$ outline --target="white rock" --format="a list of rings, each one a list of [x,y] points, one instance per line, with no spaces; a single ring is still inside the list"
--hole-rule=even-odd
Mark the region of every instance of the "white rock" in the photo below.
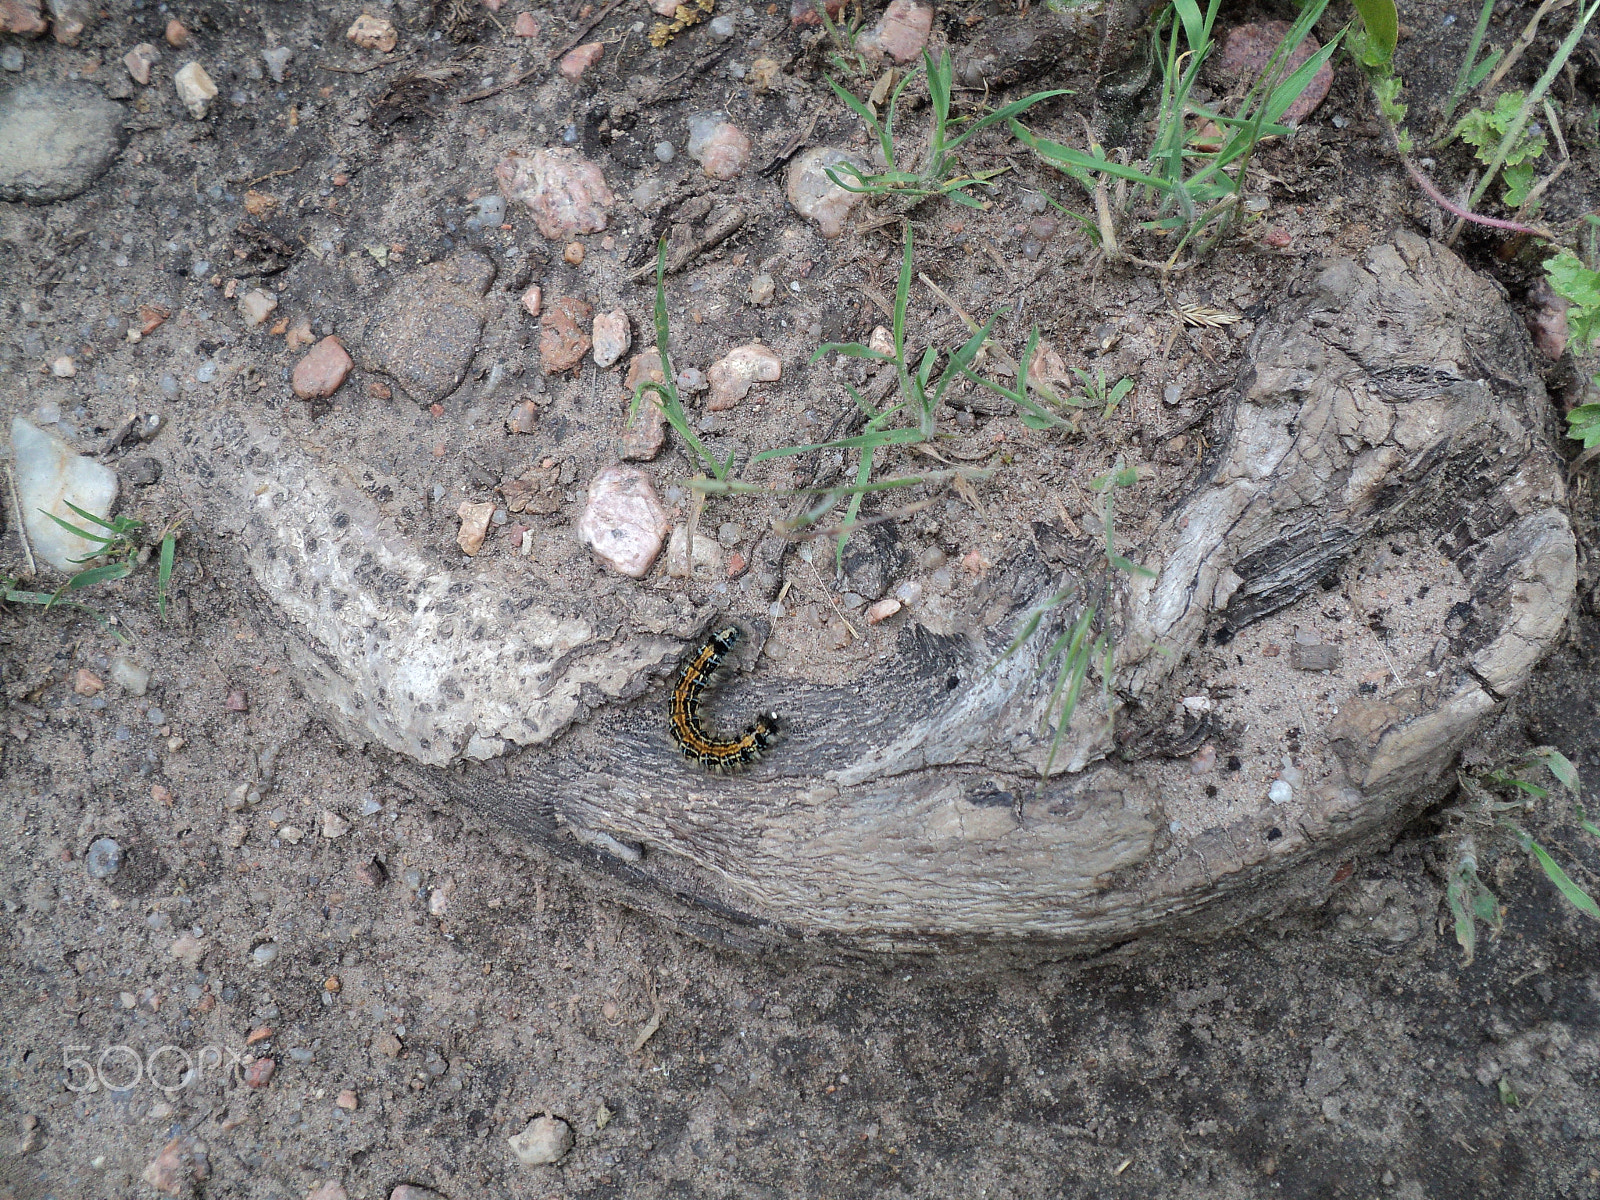
[[[833,147],[815,147],[796,157],[788,173],[786,193],[790,203],[802,216],[814,221],[825,238],[836,238],[842,233],[844,221],[853,207],[863,199],[862,195],[838,186],[826,173],[831,168],[842,179],[853,183],[853,178],[848,171],[841,170],[839,164],[850,163],[864,171],[868,168],[865,161],[855,154]]]
[[[714,412],[725,411],[732,408],[747,395],[752,385],[758,382],[773,382],[781,378],[781,361],[772,350],[762,344],[750,344],[735,349],[722,359],[712,364],[707,373],[710,389],[710,397],[707,404],[708,410]]]
[[[578,538],[604,563],[626,576],[640,579],[649,572],[660,552],[670,526],[668,515],[661,503],[647,474],[637,468],[614,464],[601,470],[589,484],[587,503],[578,523]]]
[[[285,69],[292,57],[292,52],[288,46],[276,46],[263,51],[261,55],[274,82],[280,83],[284,81]]]
[[[112,661],[109,671],[110,678],[128,694],[137,697],[145,695],[150,677],[149,671],[126,658],[120,657]]]
[[[575,1141],[571,1128],[566,1121],[545,1114],[535,1119],[519,1134],[507,1139],[520,1162],[525,1165],[543,1165],[557,1163],[571,1151]]]
[[[1285,803],[1293,798],[1293,790],[1290,784],[1281,779],[1274,781],[1270,786],[1268,795],[1271,802],[1277,804]]]
[[[539,149],[525,156],[513,151],[494,170],[501,191],[508,201],[524,203],[532,213],[539,229],[546,238],[559,239],[603,231],[607,226],[607,210],[616,203],[599,167],[569,148]]]
[[[101,546],[68,532],[44,514],[50,513],[83,528],[85,520],[68,508],[68,502],[102,518],[108,517],[118,490],[118,478],[114,470],[76,453],[65,442],[21,417],[15,417],[11,429],[18,504],[21,510],[23,525],[34,555],[58,571],[73,572],[81,567],[72,560],[87,557]]]
[[[716,540],[705,534],[697,531],[694,540],[692,565],[689,558],[687,526],[678,524],[672,531],[667,550],[668,575],[677,578],[688,578],[693,570],[701,570],[714,574],[720,569],[722,560],[722,548]]]
[[[892,597],[886,597],[871,605],[867,610],[867,620],[869,624],[877,624],[899,612],[902,606],[901,601]]]
[[[502,739],[474,734],[469,740],[465,750],[465,756],[478,761],[485,761],[500,756],[504,751],[506,742]],[[528,554],[531,550],[531,530],[524,534],[524,541],[530,544],[530,551],[521,551]]]
[[[218,89],[202,66],[196,62],[189,62],[174,75],[174,85],[182,103],[195,120],[203,120],[207,116],[210,101],[218,95]]]
[[[437,917],[443,916],[447,909],[456,887],[455,881],[450,878],[446,878],[430,889],[428,904],[430,915]]]
[[[628,316],[624,310],[617,309],[607,313],[598,313],[594,316],[592,331],[592,351],[595,364],[601,368],[607,368],[616,363],[631,347],[631,330]]]
[[[259,326],[278,306],[278,301],[274,296],[260,289],[254,289],[239,298],[237,305],[240,315],[247,327]]]
[[[868,348],[878,353],[893,357],[894,352],[893,333],[886,327],[879,325],[873,329],[869,337]]]
[[[336,839],[347,833],[351,827],[350,822],[339,814],[330,810],[322,810],[321,815],[321,834],[323,838],[330,840]]]
[[[53,361],[50,368],[52,376],[56,378],[70,378],[76,376],[77,370],[73,359],[69,356],[61,356]]]

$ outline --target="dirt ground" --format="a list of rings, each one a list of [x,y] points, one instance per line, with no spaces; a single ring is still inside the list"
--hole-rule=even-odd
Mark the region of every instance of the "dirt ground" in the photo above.
[[[194,529],[180,543],[170,620],[157,621],[150,570],[101,594],[129,648],[90,619],[14,606],[0,613],[0,802],[4,954],[0,961],[0,1197],[152,1196],[145,1170],[171,1145],[170,1194],[302,1198],[332,1180],[351,1197],[386,1197],[402,1183],[460,1197],[1580,1197],[1600,1195],[1600,969],[1595,933],[1520,854],[1486,852],[1485,871],[1507,909],[1505,936],[1464,967],[1441,915],[1439,824],[1426,814],[1392,851],[1341,867],[1323,906],[1204,945],[1144,943],[1092,959],[1005,969],[956,961],[891,972],[736,956],[591,892],[584,880],[509,834],[398,786],[381,757],[344,744],[300,691],[226,534]],[[739,8],[731,42],[696,27],[652,50],[645,7],[394,5],[400,47],[386,58],[345,41],[359,5],[105,5],[75,48],[24,40],[21,82],[87,81],[125,104],[128,144],[88,192],[47,205],[0,204],[0,416],[51,414],[60,434],[92,452],[133,412],[160,412],[167,433],[106,456],[124,475],[123,509],[159,527],[183,506],[163,439],[225,406],[250,404],[341,463],[417,538],[456,556],[457,506],[531,477],[553,497],[526,555],[497,527],[482,553],[586,592],[608,587],[569,532],[584,488],[622,434],[621,368],[546,374],[520,296],[529,283],[630,314],[636,351],[649,344],[651,291],[631,279],[662,234],[694,238],[738,205],[746,226],[668,284],[676,361],[703,370],[732,346],[759,338],[782,356],[785,377],[699,427],[720,454],[824,437],[846,400],[834,365],[806,361],[820,341],[862,338],[883,320],[899,257],[899,223],[865,217],[834,242],[787,210],[780,159],[809,128],[808,144],[859,145],[859,126],[825,88],[826,50],[777,7]],[[951,455],[1001,467],[975,504],[952,493],[897,527],[903,559],[952,596],[1027,522],[1090,517],[1086,481],[1123,459],[1144,469],[1123,530],[1129,539],[1193,478],[1206,415],[1237,376],[1242,335],[1309,262],[1367,248],[1399,225],[1437,237],[1449,228],[1385,155],[1363,86],[1345,61],[1325,102],[1294,141],[1260,154],[1267,205],[1174,296],[1245,316],[1229,330],[1185,330],[1150,275],[1093,269],[1091,246],[1069,221],[1041,227],[1037,194],[1083,207],[1068,185],[999,134],[981,141],[970,166],[1008,166],[987,213],[927,204],[913,216],[921,269],[1018,348],[1035,322],[1069,362],[1137,382],[1120,411],[1070,439],[1038,433],[962,392]],[[465,385],[430,409],[376,387],[384,376],[359,368],[327,403],[294,399],[280,320],[358,345],[377,300],[409,273],[468,247],[495,263],[484,330]],[[1075,91],[1041,110],[1039,129],[1067,141],[1090,110],[1098,40],[1093,24],[996,5],[944,5],[933,37],[1009,78],[996,102],[1042,87]],[[597,162],[620,199],[610,228],[573,264],[513,206],[502,226],[468,227],[505,151],[568,142]],[[1600,780],[1600,643],[1594,574],[1586,565],[1570,637],[1484,741],[1497,752],[1549,742]],[[853,642],[826,584],[795,564],[796,597],[774,630],[775,667],[832,656],[848,674],[892,643],[893,623]],[[1461,4],[1407,5],[1399,66],[1420,110],[1449,86],[1476,12]],[[1575,162],[1547,196],[1546,219],[1559,223],[1596,206],[1593,34],[1563,96]],[[735,181],[709,181],[683,151],[688,113],[725,108],[753,141],[751,168]],[[1565,807],[1532,813],[1528,828],[1592,887],[1600,857]],[[1469,230],[1457,248],[1523,303],[1538,267]],[[567,1122],[576,1144],[556,1165],[523,1165],[506,1142],[542,1113]],[[548,59],[596,15],[606,54],[577,87],[551,72]],[[221,91],[206,122],[183,113],[170,78],[190,58],[204,63]],[[738,554],[777,513],[712,504],[704,521]],[[959,317],[921,288],[912,301],[920,339],[946,346],[964,335]],[[767,612],[759,586],[677,582],[694,601]],[[149,689],[78,687],[125,655],[150,671]],[[129,84],[120,58],[141,41],[163,51],[150,88]],[[1572,505],[1582,548],[1595,546],[1592,481],[1577,481]],[[225,288],[275,297],[270,320],[247,328]],[[124,858],[108,878],[91,875],[87,848],[109,836]],[[1490,38],[1509,43],[1533,10],[1515,3],[1497,15]],[[650,468],[664,489],[692,469],[676,445]],[[534,434],[508,435],[505,413],[527,399],[539,412]],[[1530,81],[1565,28],[1536,39],[1523,71]],[[262,50],[293,50],[281,84],[263,74]],[[1571,361],[1550,369],[1556,400],[1572,399]],[[171,317],[135,343],[141,304]],[[173,15],[191,30],[184,52],[161,38]],[[775,303],[750,302],[756,273],[774,277]],[[1459,182],[1468,164],[1442,154],[1437,172]],[[1224,23],[1284,14],[1243,4]],[[510,36],[525,8],[539,34]]]

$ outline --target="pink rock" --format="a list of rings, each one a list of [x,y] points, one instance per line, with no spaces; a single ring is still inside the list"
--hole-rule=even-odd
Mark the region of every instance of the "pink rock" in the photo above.
[[[306,1200],[348,1200],[348,1192],[337,1180],[326,1180],[318,1183],[306,1196]]]
[[[1237,26],[1229,32],[1223,51],[1212,69],[1213,76],[1230,87],[1242,90],[1250,86],[1268,64],[1281,40],[1291,27],[1286,21],[1268,21]],[[1313,112],[1328,95],[1333,77],[1332,64],[1324,63],[1299,97],[1284,113],[1280,121],[1287,125],[1297,125]],[[1282,64],[1280,79],[1288,76],[1321,48],[1314,35],[1309,35]]]
[[[43,18],[40,0],[0,0],[0,34],[10,33],[26,37],[37,37],[47,31],[49,25]]]
[[[377,17],[364,13],[355,20],[346,33],[347,40],[364,49],[376,50],[385,53],[393,51],[397,43],[398,35],[393,23],[386,18]]]
[[[717,412],[730,410],[744,398],[755,383],[777,381],[781,376],[781,359],[767,347],[758,343],[737,348],[709,368],[707,375],[710,386],[710,396],[707,406],[708,411]]]
[[[557,67],[561,75],[572,83],[577,83],[586,71],[600,60],[604,49],[604,44],[600,42],[592,42],[577,47],[565,54]]]
[[[1530,307],[1525,311],[1524,322],[1537,348],[1549,359],[1558,360],[1563,356],[1570,338],[1568,314],[1569,302],[1553,290],[1545,280],[1540,280],[1529,292],[1527,297]]]
[[[866,171],[866,164],[859,156],[835,147],[814,147],[797,156],[789,169],[786,190],[787,198],[798,213],[816,223],[823,236],[830,239],[839,237],[850,210],[863,199],[863,195],[838,186],[827,173],[831,168],[841,179],[852,180],[850,173],[841,169],[841,164],[848,163]]]
[[[876,602],[867,609],[866,617],[869,624],[877,624],[899,612],[902,606],[900,601],[892,597],[887,597]]]
[[[691,116],[688,123],[687,153],[701,164],[706,176],[723,180],[732,179],[741,173],[749,163],[751,155],[751,144],[749,138],[729,120],[725,112],[705,112]]]
[[[457,538],[458,547],[468,556],[475,556],[483,545],[495,507],[492,502],[485,501],[476,503],[464,502],[457,509],[461,523]]]
[[[641,397],[638,411],[628,420],[619,449],[620,457],[627,461],[648,461],[657,457],[665,442],[666,419],[653,393],[647,393]],[[630,412],[636,389],[644,382],[664,383],[658,350],[653,346],[632,356],[625,380],[624,413]]]
[[[541,233],[549,239],[567,239],[574,235],[598,232],[607,228],[607,211],[616,201],[599,168],[568,148],[538,149],[526,156],[513,151],[494,170],[501,190],[509,201],[521,201],[529,208]]]
[[[70,47],[76,47],[84,30],[96,15],[95,10],[86,0],[46,0],[52,19],[52,34],[57,42]]]
[[[559,372],[576,367],[590,347],[591,341],[585,330],[591,319],[592,307],[577,297],[559,297],[552,302],[542,318],[539,345],[541,361],[547,373]]]
[[[522,38],[530,38],[537,37],[540,31],[538,23],[530,12],[522,12],[517,15],[513,30],[515,36]]]
[[[244,1081],[247,1086],[254,1089],[262,1089],[268,1086],[276,1070],[276,1063],[274,1059],[264,1056],[253,1061],[244,1070]]]
[[[641,578],[648,573],[659,554],[670,527],[668,515],[657,496],[649,476],[638,468],[615,464],[602,469],[589,484],[586,507],[578,522],[578,537],[602,562],[628,577]]]
[[[170,1140],[143,1172],[142,1179],[157,1190],[174,1197],[187,1196],[193,1193],[208,1176],[207,1146],[203,1143],[184,1134]]]
[[[792,0],[790,12],[791,25],[795,26],[818,25],[822,23],[821,18],[817,11],[815,0]],[[837,21],[844,8],[844,0],[826,0],[825,7],[830,20]]]
[[[680,0],[650,0],[650,8],[659,16],[670,19],[674,16]]]
[[[160,58],[159,52],[150,42],[137,45],[124,56],[123,61],[132,79],[142,86],[148,85],[151,77],[151,68]]]
[[[542,301],[542,290],[540,286],[534,284],[524,292],[521,298],[521,302],[530,316],[536,318],[540,316]]]
[[[880,59],[885,55],[900,63],[911,61],[921,54],[930,33],[934,15],[933,6],[920,3],[915,0],[892,0],[873,27],[857,39],[857,49],[871,58]]]
[[[328,397],[334,394],[343,383],[353,365],[352,360],[337,337],[331,335],[322,339],[294,368],[291,381],[292,389],[297,397],[308,400]]]
[[[596,367],[608,368],[618,361],[631,345],[631,332],[629,318],[624,310],[616,309],[607,313],[599,313],[594,316],[592,331],[593,357]]]

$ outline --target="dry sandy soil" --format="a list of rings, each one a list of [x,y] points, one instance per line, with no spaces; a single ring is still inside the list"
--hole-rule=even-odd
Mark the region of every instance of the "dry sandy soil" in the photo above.
[[[130,647],[87,618],[14,606],[0,612],[0,939],[0,1197],[152,1196],[145,1169],[175,1141],[171,1194],[301,1198],[333,1180],[351,1197],[384,1197],[408,1182],[450,1197],[1585,1197],[1600,1194],[1600,969],[1595,933],[1519,854],[1486,852],[1485,872],[1507,907],[1505,936],[1465,967],[1441,916],[1440,825],[1426,814],[1390,852],[1352,860],[1318,888],[1327,902],[1206,944],[1145,942],[1093,958],[1014,967],[965,959],[890,970],[740,956],[617,903],[515,836],[397,785],[382,756],[347,746],[300,690],[227,535],[195,529],[181,540],[169,620],[157,621],[150,570],[100,595]],[[781,172],[761,174],[815,118],[812,142],[849,143],[858,129],[824,87],[825,58],[778,8],[734,8],[739,31],[722,45],[697,26],[657,52],[631,26],[652,19],[641,3],[615,9],[595,29],[607,53],[577,88],[549,72],[548,58],[587,22],[574,5],[534,6],[538,37],[509,36],[522,0],[489,15],[462,3],[391,8],[401,47],[387,59],[345,41],[356,4],[154,6],[113,0],[73,47],[9,38],[26,62],[0,84],[85,82],[124,104],[127,145],[86,193],[47,205],[0,204],[0,417],[46,413],[84,451],[98,450],[131,412],[161,412],[169,430],[225,406],[246,404],[349,465],[423,542],[453,551],[459,505],[530,469],[546,470],[556,506],[527,559],[497,530],[483,552],[601,593],[612,587],[569,534],[583,488],[622,428],[617,372],[541,373],[535,325],[517,304],[527,282],[629,311],[637,349],[648,342],[650,291],[629,278],[675,221],[697,231],[733,202],[753,214],[745,228],[668,288],[679,362],[704,368],[731,345],[759,337],[783,353],[785,381],[702,427],[723,453],[825,434],[841,395],[825,368],[803,365],[819,341],[866,336],[894,285],[898,223],[826,242],[783,206]],[[1194,430],[1239,369],[1240,336],[1179,331],[1150,276],[1099,270],[1071,222],[1040,239],[1030,196],[1073,197],[1062,181],[998,136],[981,153],[1011,167],[986,214],[926,205],[915,217],[924,268],[973,311],[1005,310],[1017,346],[1036,320],[1069,358],[1139,384],[1118,415],[1063,444],[981,411],[951,421],[976,446],[1006,445],[1005,475],[979,508],[952,495],[901,527],[907,563],[956,562],[1015,522],[1089,514],[1083,483],[1124,457],[1152,468],[1130,525],[1181,490],[1195,467]],[[1258,316],[1309,261],[1367,248],[1399,226],[1437,237],[1446,227],[1385,156],[1360,82],[1346,63],[1299,139],[1263,152],[1271,210],[1182,284],[1182,298]],[[368,389],[382,377],[358,369],[328,404],[295,400],[286,380],[299,353],[263,326],[247,329],[221,288],[238,272],[279,300],[278,316],[357,343],[376,299],[409,271],[467,245],[496,262],[489,320],[466,384],[432,410]],[[506,149],[558,143],[567,129],[622,196],[650,177],[668,185],[653,212],[627,205],[576,266],[515,211],[501,228],[467,229]],[[1040,120],[1065,140],[1090,106],[1098,38],[1046,11],[948,5],[934,38],[1013,71],[1012,89],[1075,88]],[[1478,762],[1550,742],[1600,780],[1600,629],[1588,566],[1568,639],[1485,738]],[[1462,5],[1407,5],[1400,67],[1422,106],[1448,86],[1475,14]],[[726,107],[756,144],[748,175],[713,184],[682,153],[688,112]],[[124,475],[123,509],[160,527],[182,504],[158,437],[107,457]],[[818,581],[779,637],[790,657],[867,654],[842,633]],[[1566,806],[1531,813],[1528,827],[1592,887],[1600,861]],[[569,1123],[576,1145],[557,1165],[522,1165],[506,1140],[546,1112]],[[1522,304],[1537,269],[1468,232],[1459,249]],[[1548,203],[1553,221],[1596,207],[1593,133]],[[182,112],[170,76],[194,57],[221,89],[206,122]],[[146,692],[75,687],[125,654],[151,672]],[[1592,124],[1597,79],[1591,34],[1565,101]],[[376,104],[405,71],[443,66],[398,115]],[[943,345],[961,328],[934,296],[918,292],[913,315]],[[141,41],[163,50],[149,89],[128,83],[120,57]],[[1579,481],[1572,506],[1581,548],[1594,547],[1592,491]],[[120,870],[92,877],[87,847],[109,836],[123,849]],[[507,436],[504,413],[525,397],[540,410],[535,434]],[[260,53],[276,43],[294,51],[282,84],[263,76]],[[125,338],[144,304],[173,315],[135,345]],[[1492,27],[1504,45],[1533,11],[1514,3]],[[270,274],[272,246],[235,231],[261,227],[293,252]],[[775,276],[775,305],[748,302],[757,269]],[[664,485],[690,468],[676,448],[654,467]],[[174,14],[192,31],[183,53],[160,36]],[[762,56],[781,68],[765,92],[746,77]],[[1553,44],[1543,33],[1529,55],[1529,79]],[[59,355],[76,357],[75,378],[47,374]],[[1550,374],[1557,399],[1571,382],[1570,362]],[[1246,4],[1228,20],[1283,15]],[[517,87],[461,103],[526,71]]]

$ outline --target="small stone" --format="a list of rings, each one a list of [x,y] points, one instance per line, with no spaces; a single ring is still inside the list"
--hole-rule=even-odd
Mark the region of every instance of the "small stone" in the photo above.
[[[1198,752],[1190,758],[1190,769],[1192,775],[1199,775],[1208,773],[1215,768],[1217,755],[1216,748],[1213,744],[1207,744],[1202,746]]]
[[[95,15],[95,10],[88,5],[85,0],[46,0],[52,20],[52,35],[58,43],[71,47],[78,46],[81,34]]]
[[[141,43],[128,52],[122,59],[131,78],[143,87],[150,83],[152,67],[160,60],[160,53],[154,45],[149,43]]]
[[[1262,236],[1262,244],[1272,249],[1286,249],[1293,243],[1293,235],[1281,226],[1271,226]]]
[[[260,289],[254,289],[239,298],[237,305],[238,310],[247,327],[256,327],[263,323],[266,319],[279,305],[276,297]]]
[[[570,265],[581,265],[586,255],[586,249],[583,243],[575,241],[567,245],[563,251],[563,260]]]
[[[706,374],[711,388],[706,410],[713,412],[726,411],[736,406],[748,393],[755,383],[777,381],[781,376],[781,360],[767,347],[758,343],[737,348],[711,366]]]
[[[694,539],[692,564],[690,558],[686,525],[678,525],[672,530],[667,549],[668,575],[675,578],[689,578],[695,569],[714,573],[720,569],[722,560],[722,551],[717,541],[705,534],[697,532]]]
[[[725,13],[712,19],[708,26],[708,31],[712,40],[720,44],[731,40],[736,31],[736,25],[733,16]]]
[[[306,1196],[306,1200],[349,1200],[347,1190],[338,1182],[334,1180],[318,1182]]]
[[[76,376],[77,370],[73,359],[68,356],[61,356],[52,361],[50,370],[53,377],[58,378],[71,378]]]
[[[225,710],[230,712],[243,713],[249,710],[247,694],[241,689],[231,689],[225,700]]]
[[[285,70],[292,58],[292,52],[288,46],[275,46],[262,51],[261,56],[267,67],[268,72],[274,83],[283,83],[285,78]]]
[[[0,0],[0,34],[8,33],[31,38],[40,36],[48,30],[48,24],[43,15],[40,0]],[[11,71],[21,71],[21,51],[15,46],[6,46],[4,55],[0,57],[0,65]],[[9,58],[10,51],[16,51],[16,57],[19,61],[17,66],[13,67],[3,58]]]
[[[99,694],[104,688],[104,682],[97,676],[85,668],[79,668],[76,673],[74,683],[74,690],[76,694],[89,697]]]
[[[359,1100],[357,1094],[354,1090],[347,1088],[340,1091],[335,1102],[338,1107],[346,1111],[356,1111],[359,1107]]]
[[[454,879],[446,878],[430,889],[428,903],[429,914],[436,917],[442,917],[448,909],[449,902],[455,891],[456,885]]]
[[[367,886],[374,888],[380,887],[387,880],[387,872],[382,862],[374,858],[356,867],[354,873],[358,880]]]
[[[394,1188],[389,1195],[388,1200],[446,1200],[445,1196],[431,1189],[412,1184],[401,1184]]]
[[[193,119],[204,120],[208,114],[210,101],[218,95],[218,89],[204,68],[198,62],[189,62],[175,74],[173,82],[180,100]]]
[[[302,316],[286,334],[286,345],[291,352],[313,344],[317,341],[316,335],[311,330],[309,319]]]
[[[391,1059],[398,1058],[404,1048],[400,1039],[391,1033],[383,1033],[373,1040],[373,1048],[379,1053]]]
[[[344,836],[351,827],[351,823],[345,818],[339,814],[330,810],[323,810],[321,814],[321,834],[324,839],[331,840]]]
[[[593,356],[596,367],[607,368],[616,363],[631,346],[631,331],[629,319],[625,311],[620,308],[595,315],[592,330]]]
[[[246,1047],[253,1046],[261,1042],[268,1040],[274,1036],[274,1031],[271,1027],[263,1025],[250,1031],[245,1040]]]
[[[852,152],[832,147],[814,147],[797,156],[789,169],[786,190],[787,199],[800,215],[815,222],[825,238],[837,238],[842,234],[844,222],[852,208],[862,200],[862,194],[839,187],[827,173],[830,168],[841,178],[851,180],[852,176],[840,166],[847,163],[865,172],[866,162]]]
[[[0,91],[0,200],[40,204],[73,197],[86,190],[113,162],[125,141],[122,108],[95,89],[82,84],[25,84]]]
[[[304,832],[300,827],[293,825],[282,825],[276,831],[277,837],[284,843],[291,845],[298,845],[304,838]]]
[[[892,597],[886,597],[874,603],[867,609],[866,618],[869,624],[878,624],[899,612],[902,606],[900,601]]]
[[[209,1174],[206,1144],[185,1134],[181,1134],[167,1142],[142,1174],[143,1180],[157,1190],[173,1197],[186,1197],[196,1192]]]
[[[268,1086],[276,1070],[276,1061],[270,1057],[261,1057],[252,1062],[244,1070],[244,1081],[247,1086],[254,1089],[262,1089]]]
[[[566,53],[561,59],[558,66],[559,73],[570,82],[577,83],[588,69],[600,61],[605,45],[599,41],[581,45]]]
[[[578,522],[578,537],[602,562],[628,577],[641,578],[648,573],[660,552],[670,526],[669,519],[647,474],[637,468],[613,464],[601,470],[589,484],[586,507]]]
[[[868,348],[880,354],[891,357],[894,355],[894,342],[892,332],[886,327],[879,325],[873,329],[869,337]]]
[[[532,38],[539,36],[540,28],[532,13],[528,12],[522,12],[517,15],[513,28],[514,36],[522,38]]]
[[[772,304],[775,298],[776,288],[775,281],[769,273],[759,272],[752,277],[750,288],[750,302],[755,305],[764,307]]]
[[[477,351],[486,316],[482,298],[495,278],[495,264],[478,251],[466,251],[404,278],[378,303],[359,348],[363,367],[391,376],[418,404],[435,404],[459,388]]]
[[[1554,291],[1545,279],[1541,279],[1527,292],[1528,305],[1524,312],[1524,323],[1536,347],[1551,361],[1562,359],[1570,340],[1570,327],[1568,315],[1569,301]]]
[[[741,174],[751,159],[751,144],[749,138],[729,120],[727,112],[716,111],[693,114],[689,119],[686,152],[700,164],[705,174],[718,180],[729,180]]]
[[[469,556],[475,556],[482,547],[495,507],[493,502],[464,502],[458,507],[457,514],[461,521],[456,541],[461,550]]]
[[[557,373],[576,367],[590,348],[591,343],[585,328],[590,322],[593,309],[584,301],[575,297],[559,297],[552,301],[541,320],[539,347],[541,362],[546,373]]]
[[[1226,81],[1228,86],[1248,87],[1270,64],[1284,35],[1290,30],[1290,22],[1276,20],[1235,26],[1229,33],[1222,52],[1209,69],[1213,78]],[[1325,62],[1318,70],[1298,98],[1285,110],[1280,119],[1286,125],[1297,126],[1318,107],[1328,95],[1333,79],[1332,64]],[[1320,44],[1315,36],[1308,33],[1298,47],[1274,68],[1285,78],[1319,51]]]
[[[126,658],[120,657],[112,661],[109,670],[110,679],[131,696],[139,697],[145,695],[150,679],[150,672]]]
[[[20,47],[8,44],[0,47],[0,69],[12,73],[21,73],[25,67],[25,57]],[[7,31],[7,10],[15,12],[19,7],[21,0],[0,0],[0,32]]]
[[[1268,799],[1275,804],[1287,803],[1293,796],[1292,786],[1286,781],[1280,779],[1275,781],[1269,786]]]
[[[933,6],[913,0],[892,0],[875,25],[857,39],[856,49],[871,59],[880,60],[886,55],[898,63],[909,62],[920,55],[928,39],[934,16]]]
[[[553,240],[603,231],[607,225],[607,210],[616,203],[599,167],[583,158],[572,148],[537,149],[527,156],[514,152],[499,163],[494,171],[501,191],[510,202],[522,201],[532,213],[542,235]]]
[[[271,965],[279,955],[279,948],[275,942],[267,941],[254,946],[251,955],[254,965],[258,967],[265,967]],[[285,825],[284,829],[292,828]]]
[[[187,47],[189,40],[189,31],[179,20],[172,18],[167,21],[164,32],[164,39],[172,48],[179,49]]]
[[[331,397],[343,383],[353,365],[352,360],[337,337],[331,335],[321,340],[294,368],[291,379],[292,390],[297,397],[306,400]]]
[[[776,84],[781,71],[781,65],[776,61],[767,57],[759,57],[751,64],[745,80],[755,92],[762,93],[772,90]]]
[[[530,400],[526,400],[514,405],[506,423],[508,433],[519,435],[530,435],[537,430],[538,407]]]
[[[570,1152],[576,1141],[568,1122],[553,1116],[545,1115],[534,1119],[521,1133],[507,1139],[519,1161],[525,1165],[543,1165],[557,1163]]]
[[[655,144],[653,151],[655,158],[662,163],[670,163],[676,158],[676,150],[672,142],[664,140]]]
[[[394,24],[386,18],[378,17],[363,13],[355,20],[346,33],[347,40],[364,49],[388,53],[394,51],[398,38]]]
[[[521,303],[530,316],[536,318],[540,316],[542,304],[542,290],[540,286],[535,285],[528,288],[521,297]]]
[[[205,950],[203,942],[191,932],[186,932],[178,937],[169,948],[170,955],[182,962],[191,969],[197,968]]]
[[[85,864],[88,874],[95,879],[107,879],[115,875],[120,869],[123,859],[123,852],[119,843],[112,838],[102,837],[91,843],[85,855]]]
[[[1290,663],[1294,669],[1309,671],[1329,671],[1337,669],[1342,660],[1342,653],[1336,645],[1319,643],[1315,644],[1302,644],[1298,639],[1290,646]]]

